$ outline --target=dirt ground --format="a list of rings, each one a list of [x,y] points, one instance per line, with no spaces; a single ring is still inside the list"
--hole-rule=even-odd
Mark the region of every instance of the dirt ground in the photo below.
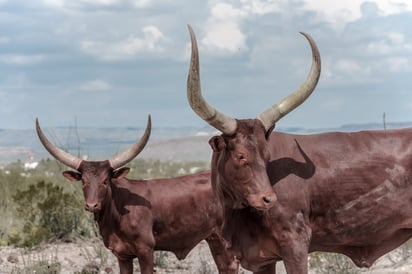
[[[40,248],[33,249],[29,249],[6,247],[0,247],[0,274],[19,273],[60,273],[67,274],[77,273],[86,274],[90,273],[97,274],[103,274],[118,273],[118,268],[116,259],[102,244],[99,239],[93,241],[72,243],[62,243],[50,245],[46,245]],[[184,261],[178,261],[172,253],[164,252],[156,252],[155,259],[155,273],[160,274],[173,273],[190,274],[195,273],[204,274],[217,273],[216,268],[211,257],[206,242],[201,242],[189,255]],[[394,257],[399,256],[397,253],[391,253],[377,261],[372,268],[359,270],[359,273],[381,274],[412,274],[412,259],[404,259],[397,263]],[[277,274],[285,274],[283,264],[279,262]],[[241,269],[238,273],[245,274],[250,274],[251,272]],[[135,259],[135,273],[139,273],[137,261]]]
[[[98,239],[90,242],[63,243],[48,245],[34,249],[29,249],[6,247],[0,247],[0,274],[19,273],[61,273],[66,274],[79,273],[86,274],[97,273],[102,274],[119,273],[116,259],[111,252],[106,249]],[[180,273],[184,274],[195,273],[217,273],[213,260],[209,252],[206,242],[201,242],[189,255],[185,260],[180,261],[175,258],[174,254],[167,252],[155,252],[155,273],[161,274],[172,273]],[[134,259],[135,273],[139,273],[138,260]],[[250,273],[243,270],[241,273]]]

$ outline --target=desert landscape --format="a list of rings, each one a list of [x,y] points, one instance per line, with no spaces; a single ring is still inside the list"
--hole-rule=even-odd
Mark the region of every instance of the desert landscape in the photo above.
[[[22,248],[4,247],[0,247],[0,274],[20,273],[24,274],[29,273],[95,274],[114,274],[119,273],[116,259],[103,245],[99,238],[94,240],[72,243],[59,243],[42,245],[33,249]],[[217,273],[213,260],[208,249],[207,243],[203,241],[190,253],[186,259],[181,261],[177,260],[173,254],[168,252],[156,252],[155,257],[155,273],[160,274],[208,274]],[[339,262],[345,264],[343,272],[336,272],[338,268],[330,269],[330,262],[310,269],[310,273],[357,273],[380,274],[408,274],[412,273],[412,268],[410,256],[410,251],[403,246],[381,258],[369,269],[360,269],[348,264],[348,262]],[[286,274],[282,263],[278,263],[277,269],[277,273]],[[134,266],[135,273],[139,273],[139,269],[137,261],[135,259]],[[244,274],[250,274],[251,272],[241,268],[239,273]],[[334,267],[340,267],[336,265]]]
[[[61,165],[49,160],[41,160],[36,168],[28,170],[24,168],[25,160],[12,163],[4,165],[0,173],[4,182],[2,186],[4,195],[3,204],[3,209],[0,214],[3,221],[0,225],[2,233],[2,246],[0,246],[0,274],[16,273],[77,273],[81,274],[94,273],[118,273],[117,259],[104,247],[100,238],[94,237],[82,239],[76,238],[70,241],[53,241],[30,248],[19,248],[7,244],[7,236],[16,220],[16,208],[21,200],[13,200],[11,193],[24,189],[43,180],[48,181],[70,192],[74,191],[79,202],[83,199],[80,193],[80,185],[70,184],[60,175],[64,169]],[[130,177],[135,178],[167,177],[190,173],[196,170],[207,168],[210,151],[207,141],[211,133],[197,134],[192,128],[192,137],[186,138],[172,138],[164,141],[160,136],[169,132],[159,131],[153,141],[137,160],[131,164],[132,170]],[[369,269],[358,269],[345,256],[320,253],[311,256],[309,261],[310,273],[335,273],[406,274],[412,273],[411,259],[412,251],[410,244],[406,244],[381,258]],[[185,260],[179,261],[172,253],[164,252],[155,252],[155,273],[181,273],[185,274],[194,273],[204,274],[217,272],[216,268],[207,246],[206,242],[201,242],[189,255]],[[130,142],[136,137],[135,129],[127,132],[122,131],[109,137],[105,141],[111,145],[102,144],[96,147],[90,146],[89,154],[106,156],[128,144],[112,142],[121,139],[116,135],[127,135]],[[47,157],[44,151],[40,154],[39,144],[33,145],[28,144],[24,149],[19,149],[17,155],[21,160],[28,151],[32,151],[37,156],[34,160]],[[282,262],[277,264],[277,273],[286,274]],[[15,176],[16,183],[8,184],[10,176]],[[90,141],[88,136],[81,136],[82,142]],[[135,259],[135,273],[139,273],[138,263]],[[240,269],[239,273],[252,273],[244,269]],[[11,134],[9,140],[16,139],[17,135]],[[6,158],[11,159],[11,154],[3,153]],[[92,130],[90,135],[95,135],[97,130]],[[35,196],[42,197],[37,191]],[[100,150],[104,146],[107,150]],[[56,205],[62,207],[67,205]],[[15,189],[17,183],[19,187]]]

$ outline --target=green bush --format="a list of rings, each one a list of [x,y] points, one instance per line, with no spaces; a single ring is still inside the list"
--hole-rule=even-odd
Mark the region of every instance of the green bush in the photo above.
[[[0,220],[0,245],[14,244],[20,246],[31,246],[41,242],[56,239],[70,239],[74,237],[94,236],[98,234],[93,228],[93,215],[83,209],[83,201],[82,184],[78,182],[73,183],[64,178],[61,173],[68,168],[53,159],[40,160],[36,169],[24,170],[23,162],[17,161],[9,164],[0,169]],[[127,165],[132,168],[128,178],[144,179],[173,177],[207,169],[209,165],[207,162],[198,162],[194,161],[184,162],[170,162],[164,161],[135,159]]]
[[[12,235],[9,239],[10,242],[19,246],[31,246],[36,245],[42,242],[56,239],[65,240],[69,239],[75,234],[79,234],[83,235],[87,233],[87,228],[82,226],[82,218],[86,218],[81,201],[71,194],[64,192],[63,188],[44,181],[39,181],[38,183],[31,185],[25,190],[18,190],[13,196],[13,200],[17,206],[17,212],[19,216],[25,220],[22,231],[22,235]]]
[[[167,162],[156,160],[152,160],[134,159],[128,166],[132,167],[131,168],[131,172],[128,176],[129,178],[138,179],[162,178],[173,177],[189,174],[195,172],[202,170],[205,170],[209,168],[209,163],[205,162],[198,161],[178,162]]]

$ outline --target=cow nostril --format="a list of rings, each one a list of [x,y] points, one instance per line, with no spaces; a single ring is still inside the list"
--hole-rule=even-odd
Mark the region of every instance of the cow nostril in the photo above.
[[[263,199],[264,202],[268,204],[269,203],[271,202],[271,198],[266,196],[264,196]]]

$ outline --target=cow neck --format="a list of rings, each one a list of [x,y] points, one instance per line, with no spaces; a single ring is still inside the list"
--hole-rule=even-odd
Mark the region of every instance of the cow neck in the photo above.
[[[116,188],[113,183],[111,181],[106,195],[105,200],[102,204],[102,208],[100,212],[94,214],[95,221],[96,221],[101,225],[109,223],[113,224],[115,223],[119,223],[120,219],[120,213],[119,213],[115,204],[117,195],[116,194]],[[111,226],[110,224],[109,227]]]
[[[244,242],[240,239],[248,238],[252,234],[265,229],[266,225],[265,217],[266,213],[258,211],[255,209],[250,207],[246,207],[241,209],[235,209],[228,207],[224,207],[224,217],[222,227],[222,235],[224,239],[228,242],[233,252],[235,252],[240,259],[245,255],[241,253],[245,250]]]
[[[112,242],[112,237],[119,225],[120,215],[116,209],[115,203],[116,193],[113,186],[113,182],[110,182],[110,186],[108,190],[106,195],[105,200],[102,204],[102,208],[100,212],[94,214],[94,218],[97,223],[99,228],[100,234],[106,247],[111,250],[113,249]]]

